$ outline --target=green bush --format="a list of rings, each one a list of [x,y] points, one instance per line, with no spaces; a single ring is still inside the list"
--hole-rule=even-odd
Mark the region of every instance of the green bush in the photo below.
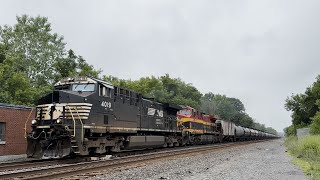
[[[292,137],[296,135],[296,127],[293,125],[290,126],[284,129],[285,135],[287,137]]]
[[[320,112],[317,112],[317,113],[314,117],[312,121],[312,124],[310,125],[311,133],[314,134],[320,134]]]
[[[295,150],[297,155],[301,156],[304,158],[308,158],[313,160],[318,159],[320,159],[320,136],[318,135],[316,136],[309,136],[302,138],[301,139],[297,141],[297,145]]]
[[[288,150],[288,151],[292,153],[296,148],[297,144],[297,137],[295,136],[288,136],[285,141],[285,144]]]
[[[297,158],[294,162],[302,168],[306,174],[311,176],[311,179],[320,179],[320,135],[311,135],[313,136],[308,136],[300,139],[296,139],[298,138],[294,136],[287,137],[285,143],[286,146],[290,154],[296,157]]]

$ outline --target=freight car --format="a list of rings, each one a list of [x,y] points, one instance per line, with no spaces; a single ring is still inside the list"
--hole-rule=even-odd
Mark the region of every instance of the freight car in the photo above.
[[[36,117],[31,122],[32,131],[27,135],[27,156],[39,159],[45,159],[60,158],[77,155],[96,155],[111,152],[120,152],[126,150],[165,147],[179,146],[191,144],[202,144],[218,142],[225,140],[233,140],[258,139],[258,133],[251,130],[237,131],[242,127],[237,127],[233,123],[221,120],[217,120],[215,116],[205,114],[190,107],[184,107],[158,102],[144,97],[140,94],[127,89],[115,86],[105,81],[90,77],[77,77],[75,78],[66,78],[61,80],[55,84],[53,92],[40,99],[36,108]],[[268,134],[265,134],[266,137],[272,136]]]

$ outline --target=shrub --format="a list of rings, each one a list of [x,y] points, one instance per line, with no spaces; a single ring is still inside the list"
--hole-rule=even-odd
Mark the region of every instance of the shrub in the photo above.
[[[303,169],[306,174],[310,176],[312,180],[319,180],[320,178],[320,135],[312,135],[314,136],[309,136],[299,139],[298,139],[294,136],[287,137],[285,143],[286,146],[289,152],[294,156],[299,158],[294,160],[294,163],[298,165]]]
[[[295,154],[304,158],[313,159],[311,160],[320,159],[320,136],[318,135],[316,136],[309,136],[302,138],[301,139],[297,141],[297,145],[295,149]]]
[[[319,112],[314,116],[311,126],[310,124],[311,133],[314,134],[320,134],[320,112]]]

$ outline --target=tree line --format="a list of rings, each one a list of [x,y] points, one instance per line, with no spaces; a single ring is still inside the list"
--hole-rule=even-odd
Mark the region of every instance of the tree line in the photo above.
[[[275,130],[262,124],[255,122],[253,118],[246,113],[243,103],[237,98],[231,98],[224,95],[214,94],[211,92],[202,95],[198,89],[191,84],[185,82],[179,78],[173,78],[168,74],[158,77],[143,77],[137,80],[127,80],[108,75],[102,75],[102,71],[89,64],[81,55],[77,55],[72,49],[66,49],[66,44],[62,36],[52,32],[51,25],[46,17],[32,17],[25,15],[17,16],[17,22],[14,26],[5,25],[0,27],[0,102],[4,103],[30,105],[34,105],[40,97],[52,91],[54,82],[62,78],[70,76],[89,76],[101,78],[117,86],[130,89],[142,94],[146,97],[154,99],[161,102],[179,105],[187,105],[201,110],[206,113],[219,115],[221,118],[232,121],[239,125],[264,131],[276,134]]]
[[[294,94],[286,99],[285,106],[286,110],[290,111],[293,113],[291,114],[292,120],[292,125],[284,129],[285,132],[287,136],[294,135],[296,135],[296,129],[306,127],[310,127],[311,131],[311,133],[316,134],[320,134],[320,79],[320,75],[316,77],[316,81],[309,87],[307,87],[304,93]]]

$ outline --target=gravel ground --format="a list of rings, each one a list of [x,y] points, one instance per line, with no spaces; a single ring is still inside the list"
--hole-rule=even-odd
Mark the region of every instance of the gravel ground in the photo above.
[[[131,169],[115,171],[107,174],[93,177],[90,179],[116,179],[123,180],[128,179],[132,180],[139,179],[181,179],[185,180],[214,179],[241,180],[253,179],[262,180],[303,180],[307,178],[300,169],[292,165],[290,157],[286,154],[282,139],[265,142],[252,144],[244,146],[236,147],[205,154],[202,154],[195,156],[169,160],[165,162],[154,162],[138,167],[132,167]]]

